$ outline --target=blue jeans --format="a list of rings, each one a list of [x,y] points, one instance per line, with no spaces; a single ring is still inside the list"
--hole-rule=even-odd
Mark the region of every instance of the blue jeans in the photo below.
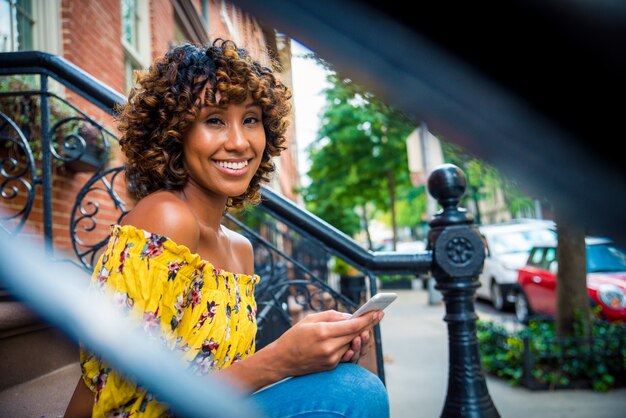
[[[325,417],[332,418],[342,417],[351,418],[389,418],[389,405],[386,389],[378,377],[369,371],[358,365],[347,363],[341,363],[336,369],[287,379],[254,393],[250,398],[254,408],[260,411],[262,415],[268,418],[289,418],[294,417],[321,418]]]

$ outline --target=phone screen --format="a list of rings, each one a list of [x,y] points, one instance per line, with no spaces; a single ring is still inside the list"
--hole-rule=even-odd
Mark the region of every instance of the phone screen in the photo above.
[[[371,298],[358,309],[354,313],[351,318],[355,318],[373,310],[383,310],[398,297],[396,293],[378,293]]]

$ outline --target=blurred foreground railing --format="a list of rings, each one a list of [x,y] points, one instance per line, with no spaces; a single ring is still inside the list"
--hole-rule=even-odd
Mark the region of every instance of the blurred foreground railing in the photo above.
[[[186,368],[182,359],[148,338],[142,330],[140,323],[136,324],[112,305],[110,300],[94,292],[87,293],[84,281],[77,270],[64,263],[54,263],[39,249],[16,238],[9,239],[5,233],[0,232],[0,284],[19,300],[25,302],[34,312],[67,335],[76,343],[81,344],[150,390],[161,401],[169,404],[177,416],[194,417],[240,417],[259,416],[252,405],[244,403],[244,394],[226,382],[210,376],[201,377],[193,374]]]

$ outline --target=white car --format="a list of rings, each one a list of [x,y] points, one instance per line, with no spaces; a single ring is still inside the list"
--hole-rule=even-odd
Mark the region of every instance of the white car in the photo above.
[[[427,245],[426,240],[416,240],[414,241],[398,241],[396,247],[396,252],[405,253],[416,253],[425,251]],[[376,251],[384,252],[388,252],[393,251],[392,244],[391,242],[386,242],[386,243],[377,248]]]
[[[511,292],[517,283],[518,269],[524,266],[532,247],[536,244],[551,242],[556,242],[556,227],[554,221],[521,219],[503,223],[479,226],[479,230],[484,239],[486,255],[483,270],[479,276],[480,286],[477,290],[477,296],[490,301],[496,309],[502,310],[514,302],[514,296]]]

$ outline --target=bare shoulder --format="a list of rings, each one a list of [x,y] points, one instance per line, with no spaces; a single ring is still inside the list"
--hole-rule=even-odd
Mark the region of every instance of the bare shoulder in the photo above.
[[[254,260],[253,247],[250,241],[243,235],[224,226],[222,226],[222,230],[226,233],[230,242],[230,246],[231,248],[237,256],[238,260],[243,267],[243,273],[251,275],[254,274]]]
[[[167,236],[169,238],[177,244],[186,246],[193,252],[197,251],[199,240],[199,225],[196,218],[187,204],[173,193],[169,191],[159,191],[151,194],[140,200],[137,204],[123,219],[122,225],[132,225],[137,228],[145,230],[149,232]]]

